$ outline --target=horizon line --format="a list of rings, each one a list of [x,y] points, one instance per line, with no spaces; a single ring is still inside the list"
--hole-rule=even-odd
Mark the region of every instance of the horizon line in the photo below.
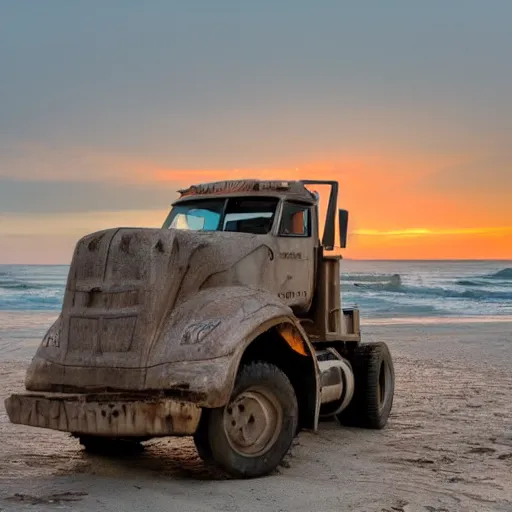
[[[478,259],[468,258],[434,258],[430,259],[408,258],[400,258],[392,259],[388,258],[384,259],[376,258],[342,258],[342,261],[371,262],[446,262],[463,262],[467,263],[474,262],[503,262],[512,263],[512,257],[510,258],[482,258]],[[0,263],[0,266],[70,266],[71,262],[65,263]]]

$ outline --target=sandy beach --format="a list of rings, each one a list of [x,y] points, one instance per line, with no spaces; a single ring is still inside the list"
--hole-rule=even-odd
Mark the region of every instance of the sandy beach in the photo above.
[[[512,511],[512,323],[504,322],[365,325],[365,341],[383,340],[389,343],[395,359],[397,382],[395,404],[389,426],[381,432],[344,428],[335,423],[323,422],[317,434],[301,432],[289,455],[276,474],[262,479],[243,481],[233,480],[204,466],[189,439],[166,439],[149,442],[145,454],[123,458],[104,458],[85,454],[76,441],[61,433],[11,425],[2,406],[0,413],[0,510],[147,511],[322,511],[401,512]],[[33,352],[24,348],[25,360],[0,362],[1,397],[23,389],[24,370]]]
[[[145,454],[123,458],[104,458],[83,453],[78,443],[62,433],[11,425],[2,406],[0,413],[0,510],[15,510],[194,511],[357,511],[378,512],[508,511],[512,511],[512,324],[507,322],[410,325],[366,325],[365,341],[384,340],[388,342],[395,358],[397,381],[395,404],[389,425],[383,432],[343,428],[332,422],[322,423],[318,433],[301,432],[282,467],[272,476],[256,480],[238,481],[205,467],[196,454],[192,441],[188,439],[166,439],[150,442]],[[27,361],[2,361],[0,368],[2,400],[9,393],[22,390],[25,367],[31,354],[27,351]]]

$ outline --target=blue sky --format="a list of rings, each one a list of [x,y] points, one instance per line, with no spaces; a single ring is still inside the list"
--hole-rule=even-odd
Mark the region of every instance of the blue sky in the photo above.
[[[476,194],[488,227],[512,225],[512,208],[505,192],[512,190],[510,145],[512,137],[511,1],[346,2],[340,1],[132,1],[0,0],[0,261],[19,261],[40,233],[29,229],[25,215],[41,215],[56,228],[45,233],[44,244],[50,247],[42,260],[67,262],[76,236],[99,225],[84,223],[78,232],[61,231],[62,214],[118,212],[114,220],[133,219],[132,212],[148,211],[154,220],[171,202],[180,183],[238,172],[244,175],[298,171],[331,174],[348,162],[371,159],[383,166],[369,171],[381,188],[388,177],[400,188],[394,195],[430,192],[434,206],[443,195],[455,198],[469,221]],[[359,227],[375,228],[383,213],[365,211],[359,196]],[[415,227],[428,223],[427,213],[414,219]],[[414,184],[403,178],[409,161]]]

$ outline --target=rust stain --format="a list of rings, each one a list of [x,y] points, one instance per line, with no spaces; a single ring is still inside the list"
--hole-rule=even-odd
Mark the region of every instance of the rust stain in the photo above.
[[[105,235],[101,235],[94,238],[89,242],[88,247],[89,251],[93,252],[97,250],[99,245],[101,242],[104,236]]]
[[[208,183],[197,185],[191,185],[188,189],[178,190],[182,197],[187,197],[197,195],[235,193],[240,192],[279,191],[288,190],[290,187],[290,183],[286,181],[269,181],[247,180],[232,180],[230,181],[224,181]]]
[[[87,300],[85,306],[86,307],[92,307],[96,305],[99,301],[100,296],[101,292],[100,288],[95,287],[90,290],[87,295]]]
[[[85,434],[108,435],[112,434],[121,435],[189,435],[195,432],[201,416],[201,409],[193,404],[170,399],[136,400],[127,400],[105,403],[82,400],[77,394],[68,398],[49,394],[39,397],[28,395],[15,395],[6,400],[6,407],[10,420],[15,423]],[[70,410],[74,419],[72,425],[68,418],[66,409]],[[56,407],[58,405],[59,413],[55,415]]]
[[[155,244],[155,248],[158,252],[163,253],[165,251],[164,246],[162,240],[159,239],[156,245]]]
[[[122,252],[128,253],[129,251],[131,240],[131,236],[129,235],[123,235],[121,239],[120,245],[119,247]]]

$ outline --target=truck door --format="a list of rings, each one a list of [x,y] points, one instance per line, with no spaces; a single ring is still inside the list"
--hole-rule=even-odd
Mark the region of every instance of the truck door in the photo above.
[[[279,296],[284,302],[298,312],[304,312],[309,309],[314,291],[314,283],[315,247],[313,223],[313,205],[292,201],[284,201],[282,208],[282,212],[277,235],[277,245],[278,249],[277,260],[277,285]]]

